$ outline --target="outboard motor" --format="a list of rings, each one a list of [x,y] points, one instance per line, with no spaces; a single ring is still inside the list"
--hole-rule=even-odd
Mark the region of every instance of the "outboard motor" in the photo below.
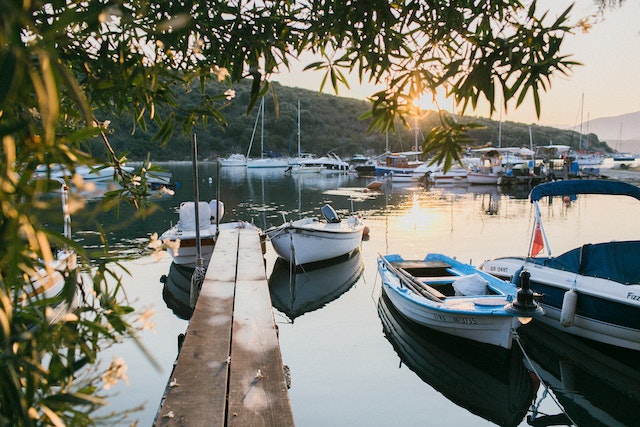
[[[217,201],[216,199],[212,199],[209,203],[210,213],[210,222],[213,223],[219,222],[222,218],[224,214],[224,203],[221,201]]]
[[[333,208],[333,207],[328,204],[325,204],[321,209],[321,211],[324,217],[328,223],[339,223],[340,219],[337,213]]]

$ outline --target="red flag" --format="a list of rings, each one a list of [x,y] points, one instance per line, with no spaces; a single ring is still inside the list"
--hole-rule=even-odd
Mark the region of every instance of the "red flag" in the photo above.
[[[536,221],[534,233],[533,240],[530,252],[530,257],[534,257],[542,251],[544,247],[544,242],[540,223],[537,219]]]

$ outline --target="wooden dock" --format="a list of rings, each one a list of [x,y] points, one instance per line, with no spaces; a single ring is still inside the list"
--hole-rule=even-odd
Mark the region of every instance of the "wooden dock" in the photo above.
[[[294,425],[292,412],[268,287],[260,239],[257,231],[249,229],[221,230],[212,256],[202,288],[155,422],[155,426],[280,426],[285,427]]]

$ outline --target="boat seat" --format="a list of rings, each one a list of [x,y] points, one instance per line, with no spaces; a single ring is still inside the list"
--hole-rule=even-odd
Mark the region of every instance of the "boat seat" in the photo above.
[[[422,282],[427,282],[432,285],[435,284],[450,284],[454,282],[459,276],[414,276],[418,280]]]

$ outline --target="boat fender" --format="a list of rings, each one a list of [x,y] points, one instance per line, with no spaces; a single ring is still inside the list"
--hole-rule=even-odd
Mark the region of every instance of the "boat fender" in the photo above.
[[[210,214],[210,219],[211,223],[214,223],[221,220],[224,214],[224,203],[215,199],[213,199],[209,202]]]
[[[577,304],[578,295],[575,289],[572,288],[565,293],[563,299],[562,307],[561,311],[560,322],[564,327],[570,327],[573,323],[575,313]]]

